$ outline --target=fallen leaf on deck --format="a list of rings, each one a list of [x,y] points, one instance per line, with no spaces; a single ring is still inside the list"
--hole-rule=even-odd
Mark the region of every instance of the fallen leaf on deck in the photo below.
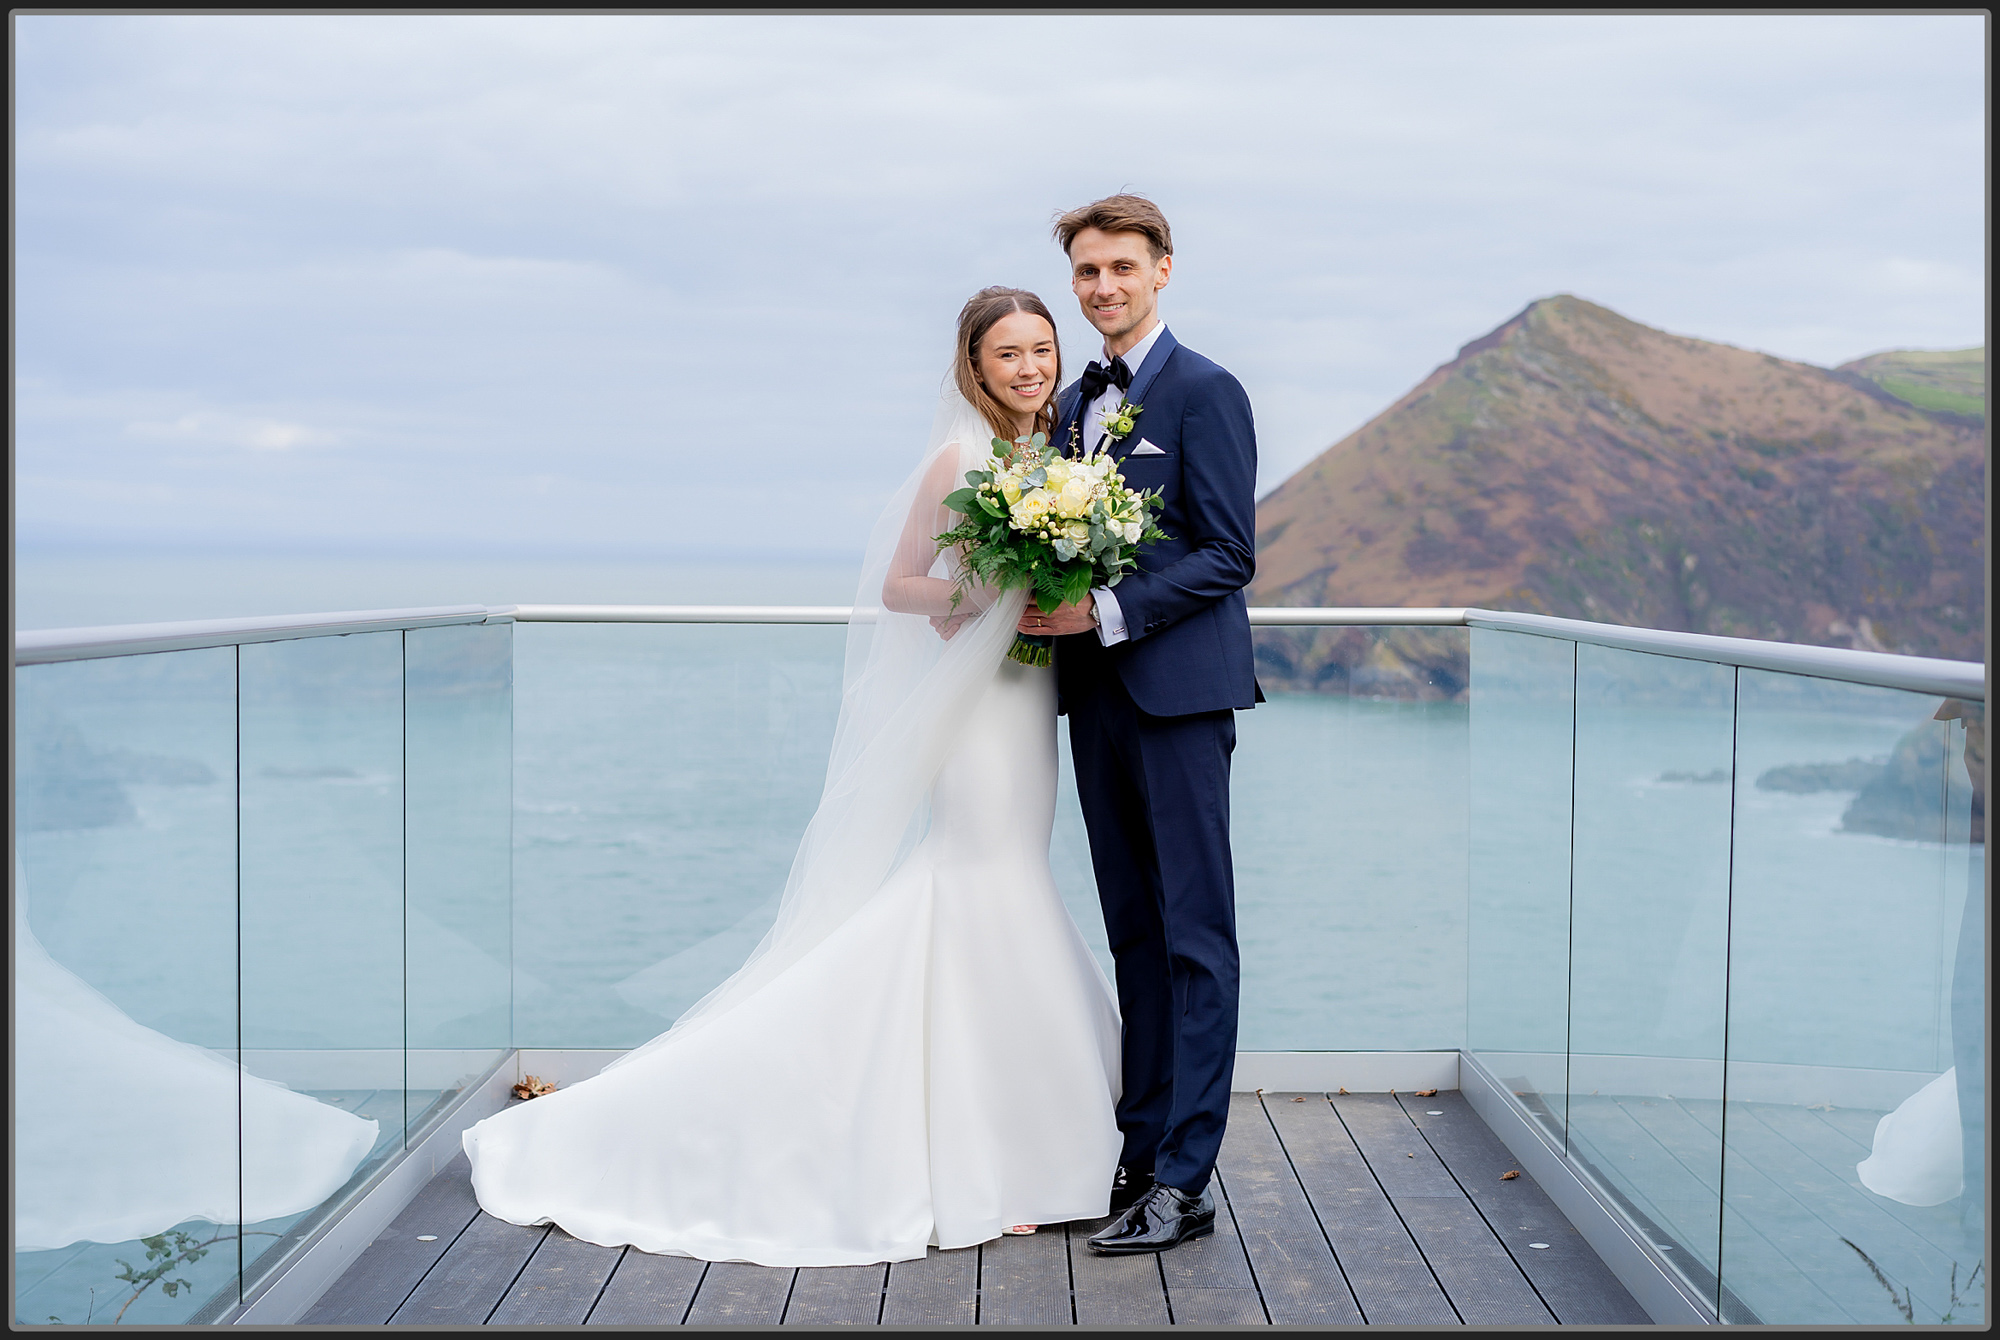
[[[544,1080],[531,1074],[512,1086],[512,1092],[517,1099],[531,1099],[554,1092],[558,1086],[553,1082]]]
[[[1430,1089],[1414,1091],[1414,1096],[1425,1097],[1432,1097],[1437,1095],[1439,1089],[1433,1088]]]
[[[1519,1178],[1520,1174],[1519,1170],[1509,1170],[1502,1173],[1500,1180],[1513,1180]]]
[[[1341,1095],[1347,1095],[1349,1091],[1342,1087],[1341,1087],[1336,1091]]]

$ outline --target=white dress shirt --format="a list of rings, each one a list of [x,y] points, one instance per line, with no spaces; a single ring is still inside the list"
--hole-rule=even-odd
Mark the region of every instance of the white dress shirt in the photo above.
[[[1121,609],[1111,588],[1094,588],[1093,594],[1100,641],[1107,647],[1129,640],[1129,632]],[[1102,416],[1118,406],[1124,399],[1126,393],[1113,382],[1087,406],[1081,407],[1082,440],[1090,444],[1093,451],[1102,443],[1104,433],[1098,422]],[[1122,356],[1127,366],[1135,377],[1165,328],[1164,323],[1156,320],[1152,330]],[[1107,367],[1112,356],[1107,348],[1103,352],[1103,361]]]

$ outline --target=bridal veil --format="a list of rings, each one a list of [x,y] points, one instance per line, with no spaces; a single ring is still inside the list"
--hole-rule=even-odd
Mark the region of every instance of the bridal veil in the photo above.
[[[608,1069],[628,1064],[730,1010],[819,946],[865,904],[924,834],[926,793],[954,746],[957,727],[969,716],[1011,645],[1026,592],[979,593],[958,607],[967,616],[951,638],[941,637],[929,613],[900,612],[884,602],[884,586],[918,546],[955,524],[942,499],[991,453],[992,430],[947,378],[923,458],[890,499],[871,530],[847,635],[841,706],[821,799],[798,847],[773,923],[741,968],[689,1008],[667,1032],[612,1062]],[[933,580],[953,577],[950,554],[925,564]]]

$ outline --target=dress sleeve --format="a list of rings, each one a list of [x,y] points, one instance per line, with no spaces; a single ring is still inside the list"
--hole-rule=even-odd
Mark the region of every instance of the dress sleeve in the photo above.
[[[955,526],[957,515],[944,506],[943,499],[962,482],[959,478],[960,452],[954,443],[940,450],[922,479],[892,559],[882,592],[884,606],[891,611],[939,618],[978,613],[991,604],[991,593],[977,584],[961,587],[954,579],[930,576],[938,554],[934,537]],[[956,608],[951,604],[954,591],[962,593]]]

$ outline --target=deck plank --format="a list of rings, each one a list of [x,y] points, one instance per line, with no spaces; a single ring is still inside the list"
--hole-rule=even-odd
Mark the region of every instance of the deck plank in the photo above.
[[[1209,1188],[1216,1205],[1215,1232],[1209,1236],[1185,1243],[1161,1255],[1161,1270],[1174,1325],[1266,1325],[1270,1320],[1262,1302],[1234,1214],[1224,1178],[1217,1175]]]
[[[1460,1321],[1438,1281],[1324,1094],[1267,1097],[1267,1112],[1333,1247],[1367,1324],[1450,1326]]]
[[[1233,1094],[1218,1167],[1229,1187],[1231,1204],[1266,1309],[1272,1324],[1359,1325],[1363,1318],[1327,1239],[1257,1094]]]
[[[1503,1181],[1502,1173],[1519,1170],[1515,1158],[1456,1090],[1426,1097],[1404,1096],[1400,1104],[1478,1209],[1556,1319],[1563,1324],[1649,1324],[1648,1315],[1527,1172]],[[1548,1244],[1540,1250],[1529,1246],[1532,1241]]]
[[[923,1259],[890,1264],[881,1318],[884,1325],[972,1325],[977,1319],[978,1271],[978,1250],[970,1248],[945,1251],[932,1247]]]
[[[386,1324],[480,1212],[470,1181],[469,1163],[462,1153],[448,1163],[300,1319],[299,1325],[372,1326]],[[419,1235],[432,1236],[433,1242],[418,1241]]]
[[[1468,1325],[1548,1324],[1554,1320],[1526,1278],[1393,1095],[1336,1095],[1332,1105],[1408,1230],[1457,1314]]]
[[[520,1227],[481,1212],[390,1318],[389,1325],[483,1325],[501,1302],[550,1229],[546,1226]]]
[[[1420,1197],[1463,1198],[1458,1184],[1391,1094],[1336,1095],[1330,1102],[1383,1191],[1394,1202]]]
[[[712,1262],[701,1280],[684,1324],[691,1326],[737,1325],[780,1325],[797,1271],[791,1268],[775,1268],[740,1262]]]
[[[1134,1325],[1166,1327],[1171,1320],[1158,1256],[1107,1257],[1089,1251],[1086,1239],[1110,1224],[1110,1218],[1098,1220],[1076,1222],[1067,1226],[1067,1247],[1074,1292],[1075,1322],[1084,1326]]]
[[[579,1241],[557,1227],[548,1233],[490,1319],[490,1324],[580,1324],[588,1316],[625,1249],[609,1248]]]
[[[1066,1244],[1061,1225],[1050,1225],[1031,1235],[1003,1236],[981,1246],[979,1320],[980,1325],[1069,1325],[1074,1322]]]
[[[1409,1198],[1397,1205],[1408,1227],[1457,1313],[1468,1326],[1552,1324],[1555,1319],[1469,1200],[1425,1195]]]
[[[616,1266],[586,1320],[590,1325],[673,1326],[681,1325],[708,1266],[704,1261],[682,1257],[655,1255],[628,1248]]]
[[[875,1325],[880,1318],[887,1273],[886,1265],[800,1268],[782,1322],[787,1325]]]

